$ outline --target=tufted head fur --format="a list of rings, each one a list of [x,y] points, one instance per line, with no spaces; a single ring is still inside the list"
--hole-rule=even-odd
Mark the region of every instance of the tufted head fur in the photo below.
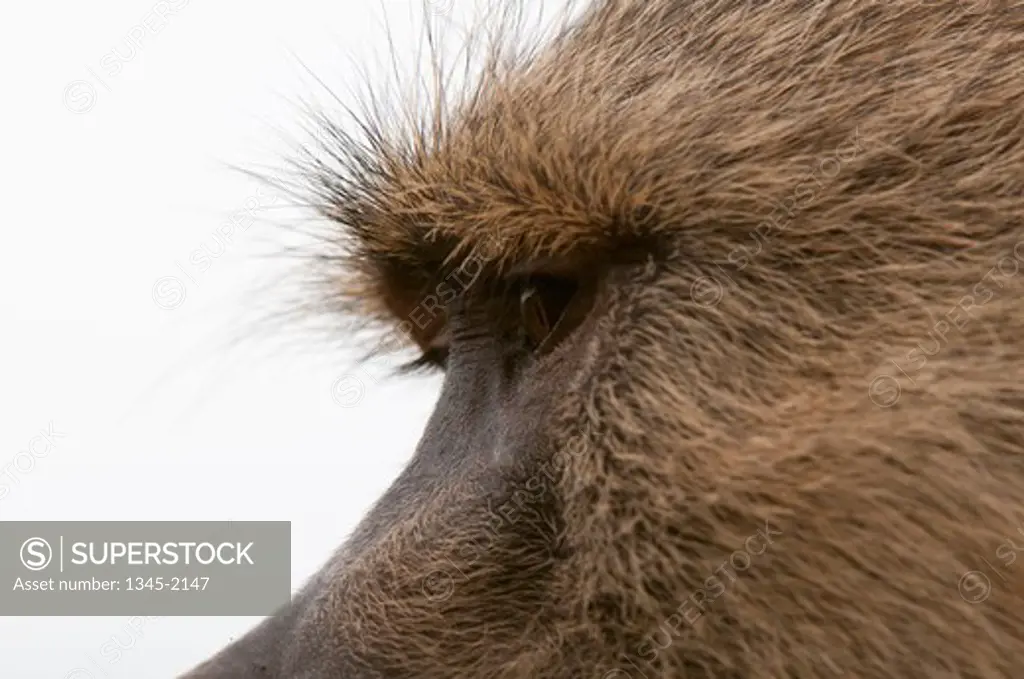
[[[611,679],[674,677],[719,679],[952,677],[990,679],[1024,675],[1024,481],[1024,3],[901,0],[600,0],[540,51],[492,60],[458,102],[396,132],[367,119],[361,140],[331,127],[336,165],[308,162],[306,184],[335,233],[317,267],[330,307],[398,326],[397,336],[427,350],[443,340],[452,352],[439,406],[409,467],[347,543],[290,607],[188,677]],[[561,342],[488,378],[484,348],[455,357],[458,338],[506,328],[504,300],[482,321],[467,310],[502,297],[517,276],[537,274],[574,281],[587,303]]]

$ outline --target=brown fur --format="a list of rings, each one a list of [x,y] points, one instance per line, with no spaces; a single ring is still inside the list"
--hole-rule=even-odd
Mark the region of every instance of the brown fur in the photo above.
[[[556,409],[536,425],[547,441],[535,461],[505,470],[500,489],[466,477],[436,488],[431,501],[402,513],[370,547],[333,569],[320,623],[324,636],[383,677],[630,678],[1024,677],[1024,567],[1006,541],[1024,546],[1024,226],[1024,4],[845,0],[603,0],[535,57],[490,70],[458,107],[411,133],[343,147],[344,174],[315,167],[317,198],[341,229],[347,268],[329,281],[336,306],[375,318],[393,317],[423,343],[432,329],[407,317],[453,268],[468,261],[494,277],[537,262],[579,274],[632,252],[644,264],[611,274],[587,326],[595,334]],[[977,603],[986,577],[992,591]]]

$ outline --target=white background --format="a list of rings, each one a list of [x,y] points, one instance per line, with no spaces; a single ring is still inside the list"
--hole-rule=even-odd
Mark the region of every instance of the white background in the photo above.
[[[293,586],[297,587],[323,563],[408,460],[431,409],[440,381],[430,377],[387,379],[381,370],[357,368],[343,334],[327,340],[257,319],[275,308],[277,262],[256,257],[280,249],[283,219],[270,210],[224,247],[214,241],[215,230],[244,206],[260,184],[227,166],[274,166],[299,136],[298,98],[330,103],[305,66],[341,96],[364,80],[351,66],[360,63],[372,74],[386,69],[388,21],[399,53],[415,58],[418,0],[214,0],[106,0],[102,2],[6,3],[0,25],[3,77],[0,139],[2,214],[0,246],[0,475],[0,520],[291,520],[293,534]],[[134,629],[127,617],[37,618],[0,618],[0,675],[6,679],[126,679],[174,677],[255,624],[252,618],[161,618]],[[60,436],[45,456],[13,462],[39,431],[52,427]],[[458,26],[465,1],[434,0],[426,10]],[[157,280],[177,276],[184,298],[153,297]],[[204,247],[223,251],[203,273],[188,263],[191,254]],[[351,372],[365,388],[356,395],[331,392],[335,381]],[[116,663],[99,651],[114,638],[122,650]],[[116,50],[126,58],[115,75],[106,56]],[[150,15],[160,5],[164,21]]]

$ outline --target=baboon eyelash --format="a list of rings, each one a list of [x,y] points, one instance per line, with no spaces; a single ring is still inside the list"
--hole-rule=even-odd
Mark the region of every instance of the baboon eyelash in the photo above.
[[[450,341],[450,333],[446,325],[442,327],[430,340],[428,344],[421,352],[420,356],[398,367],[399,374],[423,372],[443,371],[447,366]]]
[[[441,346],[437,347],[432,347],[422,352],[420,356],[399,366],[398,373],[405,374],[423,372],[443,371],[447,366],[449,350],[448,346]]]

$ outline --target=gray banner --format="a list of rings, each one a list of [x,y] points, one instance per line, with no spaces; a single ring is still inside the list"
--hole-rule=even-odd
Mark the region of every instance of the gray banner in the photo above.
[[[291,522],[1,522],[0,527],[0,616],[258,616],[269,615],[291,599]]]

